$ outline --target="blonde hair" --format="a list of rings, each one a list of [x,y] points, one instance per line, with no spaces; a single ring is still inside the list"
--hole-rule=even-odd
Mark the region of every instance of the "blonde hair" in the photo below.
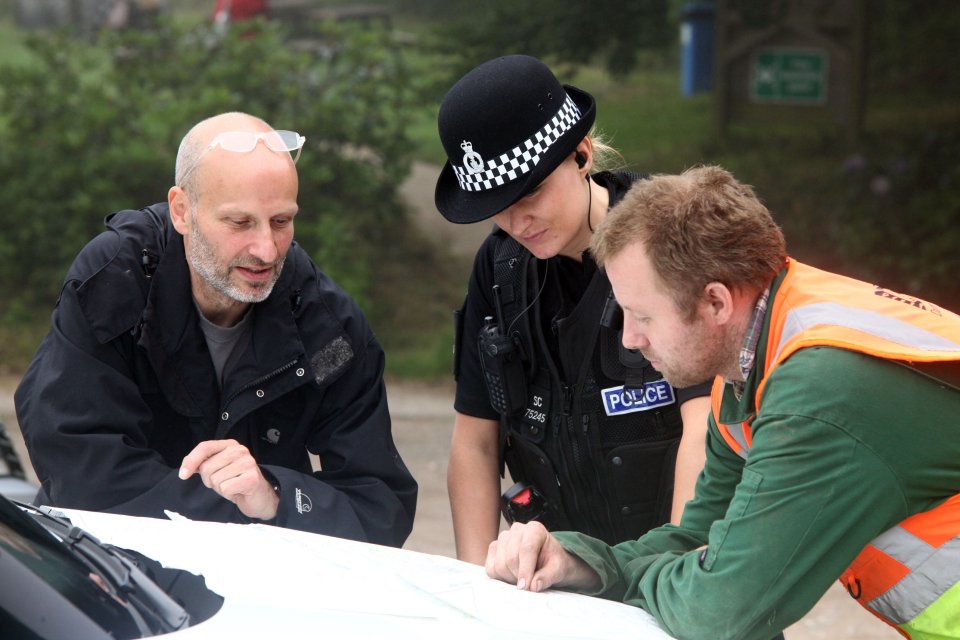
[[[598,173],[604,171],[611,171],[625,168],[627,164],[621,153],[611,145],[609,137],[594,125],[586,136],[591,140],[593,160],[591,173]]]
[[[657,175],[634,184],[622,201],[611,210],[592,238],[590,249],[597,262],[601,266],[634,242],[640,242],[661,282],[665,285],[679,310],[692,316],[708,282],[719,282],[732,289],[763,290],[785,263],[786,249],[782,232],[750,186],[740,183],[727,171],[717,166],[702,166],[689,169],[679,175]]]

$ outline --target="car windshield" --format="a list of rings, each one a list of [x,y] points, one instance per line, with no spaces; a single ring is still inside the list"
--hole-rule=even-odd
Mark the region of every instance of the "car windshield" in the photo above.
[[[0,638],[44,638],[63,637],[104,638],[111,637],[106,630],[112,630],[118,638],[136,638],[142,635],[128,607],[114,599],[95,574],[82,562],[66,550],[51,534],[8,501],[0,499],[0,575],[4,575],[0,591]]]
[[[202,577],[187,574],[194,582],[182,577],[183,571],[162,568],[148,558],[105,545],[63,518],[46,514],[26,505],[20,508],[4,498],[0,498],[0,608],[0,638],[140,638],[184,628],[209,617],[222,605],[222,598],[204,588]],[[173,597],[178,594],[169,586],[189,584],[190,611]]]

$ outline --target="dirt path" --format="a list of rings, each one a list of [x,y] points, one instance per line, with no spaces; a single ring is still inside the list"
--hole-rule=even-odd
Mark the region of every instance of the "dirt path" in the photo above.
[[[439,213],[434,206],[434,188],[441,168],[426,163],[416,162],[412,165],[411,174],[401,188],[402,195],[411,207],[414,218],[427,235],[441,245],[447,247],[454,255],[472,259],[483,240],[488,235],[492,222],[483,222],[464,225],[448,223]],[[466,284],[466,275],[464,275],[464,287]]]

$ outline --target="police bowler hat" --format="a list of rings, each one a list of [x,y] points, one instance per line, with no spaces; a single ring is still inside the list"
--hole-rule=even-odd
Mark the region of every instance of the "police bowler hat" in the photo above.
[[[493,216],[529,193],[575,150],[580,141],[587,135],[595,119],[595,102],[591,94],[569,85],[561,85],[550,69],[536,58],[522,55],[510,55],[488,61],[470,71],[451,88],[441,103],[438,118],[439,135],[448,158],[437,181],[435,192],[435,206],[447,220],[456,223],[473,223]]]

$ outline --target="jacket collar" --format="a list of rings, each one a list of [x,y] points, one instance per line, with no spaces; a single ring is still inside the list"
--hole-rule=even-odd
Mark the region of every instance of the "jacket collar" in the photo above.
[[[723,401],[720,411],[719,421],[724,424],[734,424],[752,420],[756,413],[756,393],[759,386],[766,374],[765,367],[771,318],[772,314],[770,309],[787,271],[785,267],[777,275],[771,285],[767,309],[761,327],[756,347],[754,364],[744,383],[741,398],[737,399],[732,382],[727,382],[723,388]]]
[[[166,214],[163,218],[164,247],[153,275],[142,318],[142,331],[139,344],[146,349],[168,398],[179,397],[198,413],[213,398],[221,397],[192,294],[190,273],[185,254],[183,238],[173,227],[166,205],[162,205]],[[301,358],[304,351],[293,312],[291,300],[298,264],[297,253],[292,246],[278,282],[267,299],[254,305],[252,312],[253,331],[251,347],[238,364],[235,374],[226,381],[222,396],[227,397],[244,385]],[[167,376],[170,383],[162,382]]]

